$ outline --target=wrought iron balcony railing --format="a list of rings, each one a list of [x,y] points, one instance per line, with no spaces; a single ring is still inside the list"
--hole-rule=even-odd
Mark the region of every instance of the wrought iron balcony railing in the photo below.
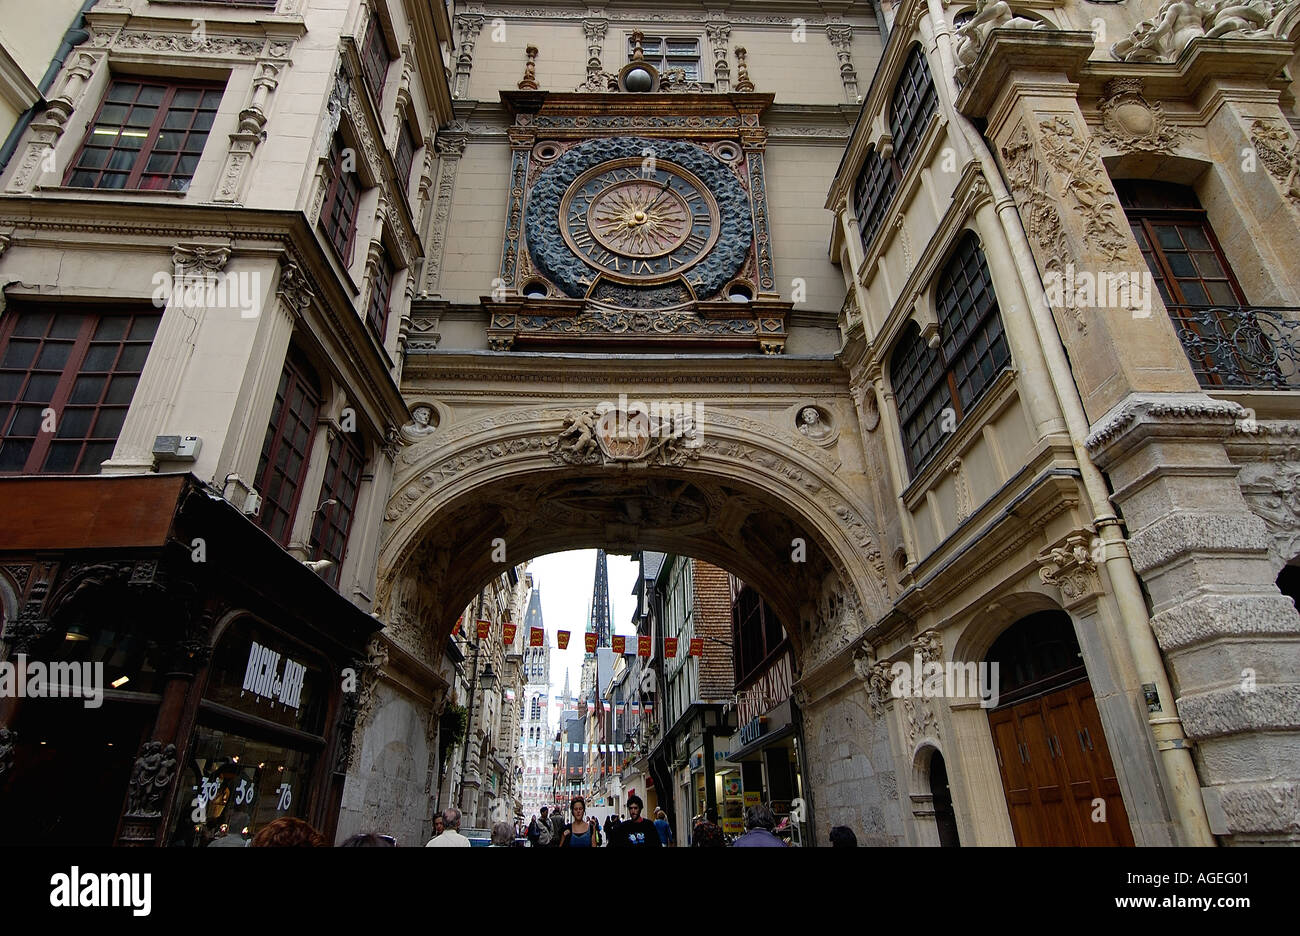
[[[1300,389],[1300,309],[1247,306],[1194,306],[1166,304],[1167,309],[1200,384],[1207,388],[1274,389]]]

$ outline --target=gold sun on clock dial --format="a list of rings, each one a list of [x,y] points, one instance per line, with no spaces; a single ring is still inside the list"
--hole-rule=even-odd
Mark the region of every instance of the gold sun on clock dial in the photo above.
[[[575,178],[561,203],[561,228],[567,244],[582,260],[613,279],[631,283],[649,283],[672,279],[701,260],[717,242],[720,215],[715,201],[701,181],[684,169],[661,160],[654,162],[631,158],[604,163]]]

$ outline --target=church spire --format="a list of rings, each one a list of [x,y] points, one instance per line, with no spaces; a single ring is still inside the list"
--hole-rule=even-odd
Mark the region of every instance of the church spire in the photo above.
[[[599,548],[597,556],[592,602],[587,631],[598,633],[597,645],[601,647],[610,647],[611,641],[610,604],[607,559],[605,550]]]

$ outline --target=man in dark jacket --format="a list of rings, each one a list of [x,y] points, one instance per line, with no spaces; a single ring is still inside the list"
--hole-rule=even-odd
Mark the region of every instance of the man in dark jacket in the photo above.
[[[628,797],[626,804],[630,818],[617,826],[610,838],[610,847],[662,847],[663,844],[653,822],[642,817],[643,801],[635,794]]]
[[[558,806],[551,814],[550,823],[552,833],[550,845],[554,847],[559,847],[563,838],[563,834],[565,830],[566,824]]]
[[[775,825],[775,818],[769,807],[760,804],[745,808],[745,819],[746,833],[738,837],[733,843],[733,847],[785,847],[784,843],[771,831]]]

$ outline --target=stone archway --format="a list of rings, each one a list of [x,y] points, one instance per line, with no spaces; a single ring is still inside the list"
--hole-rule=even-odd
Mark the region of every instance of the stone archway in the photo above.
[[[457,612],[501,567],[565,549],[600,547],[612,550],[652,549],[696,557],[724,567],[751,583],[787,621],[797,622],[790,635],[800,662],[811,666],[849,645],[887,610],[887,591],[872,509],[834,476],[838,461],[808,442],[733,413],[705,411],[699,447],[637,464],[590,455],[580,464],[566,463],[556,445],[564,426],[588,401],[574,405],[509,409],[462,424],[405,450],[400,457],[380,552],[379,616],[386,619],[398,610],[395,592],[420,592],[423,598],[406,601],[423,627],[432,626],[434,646],[449,634]]]

